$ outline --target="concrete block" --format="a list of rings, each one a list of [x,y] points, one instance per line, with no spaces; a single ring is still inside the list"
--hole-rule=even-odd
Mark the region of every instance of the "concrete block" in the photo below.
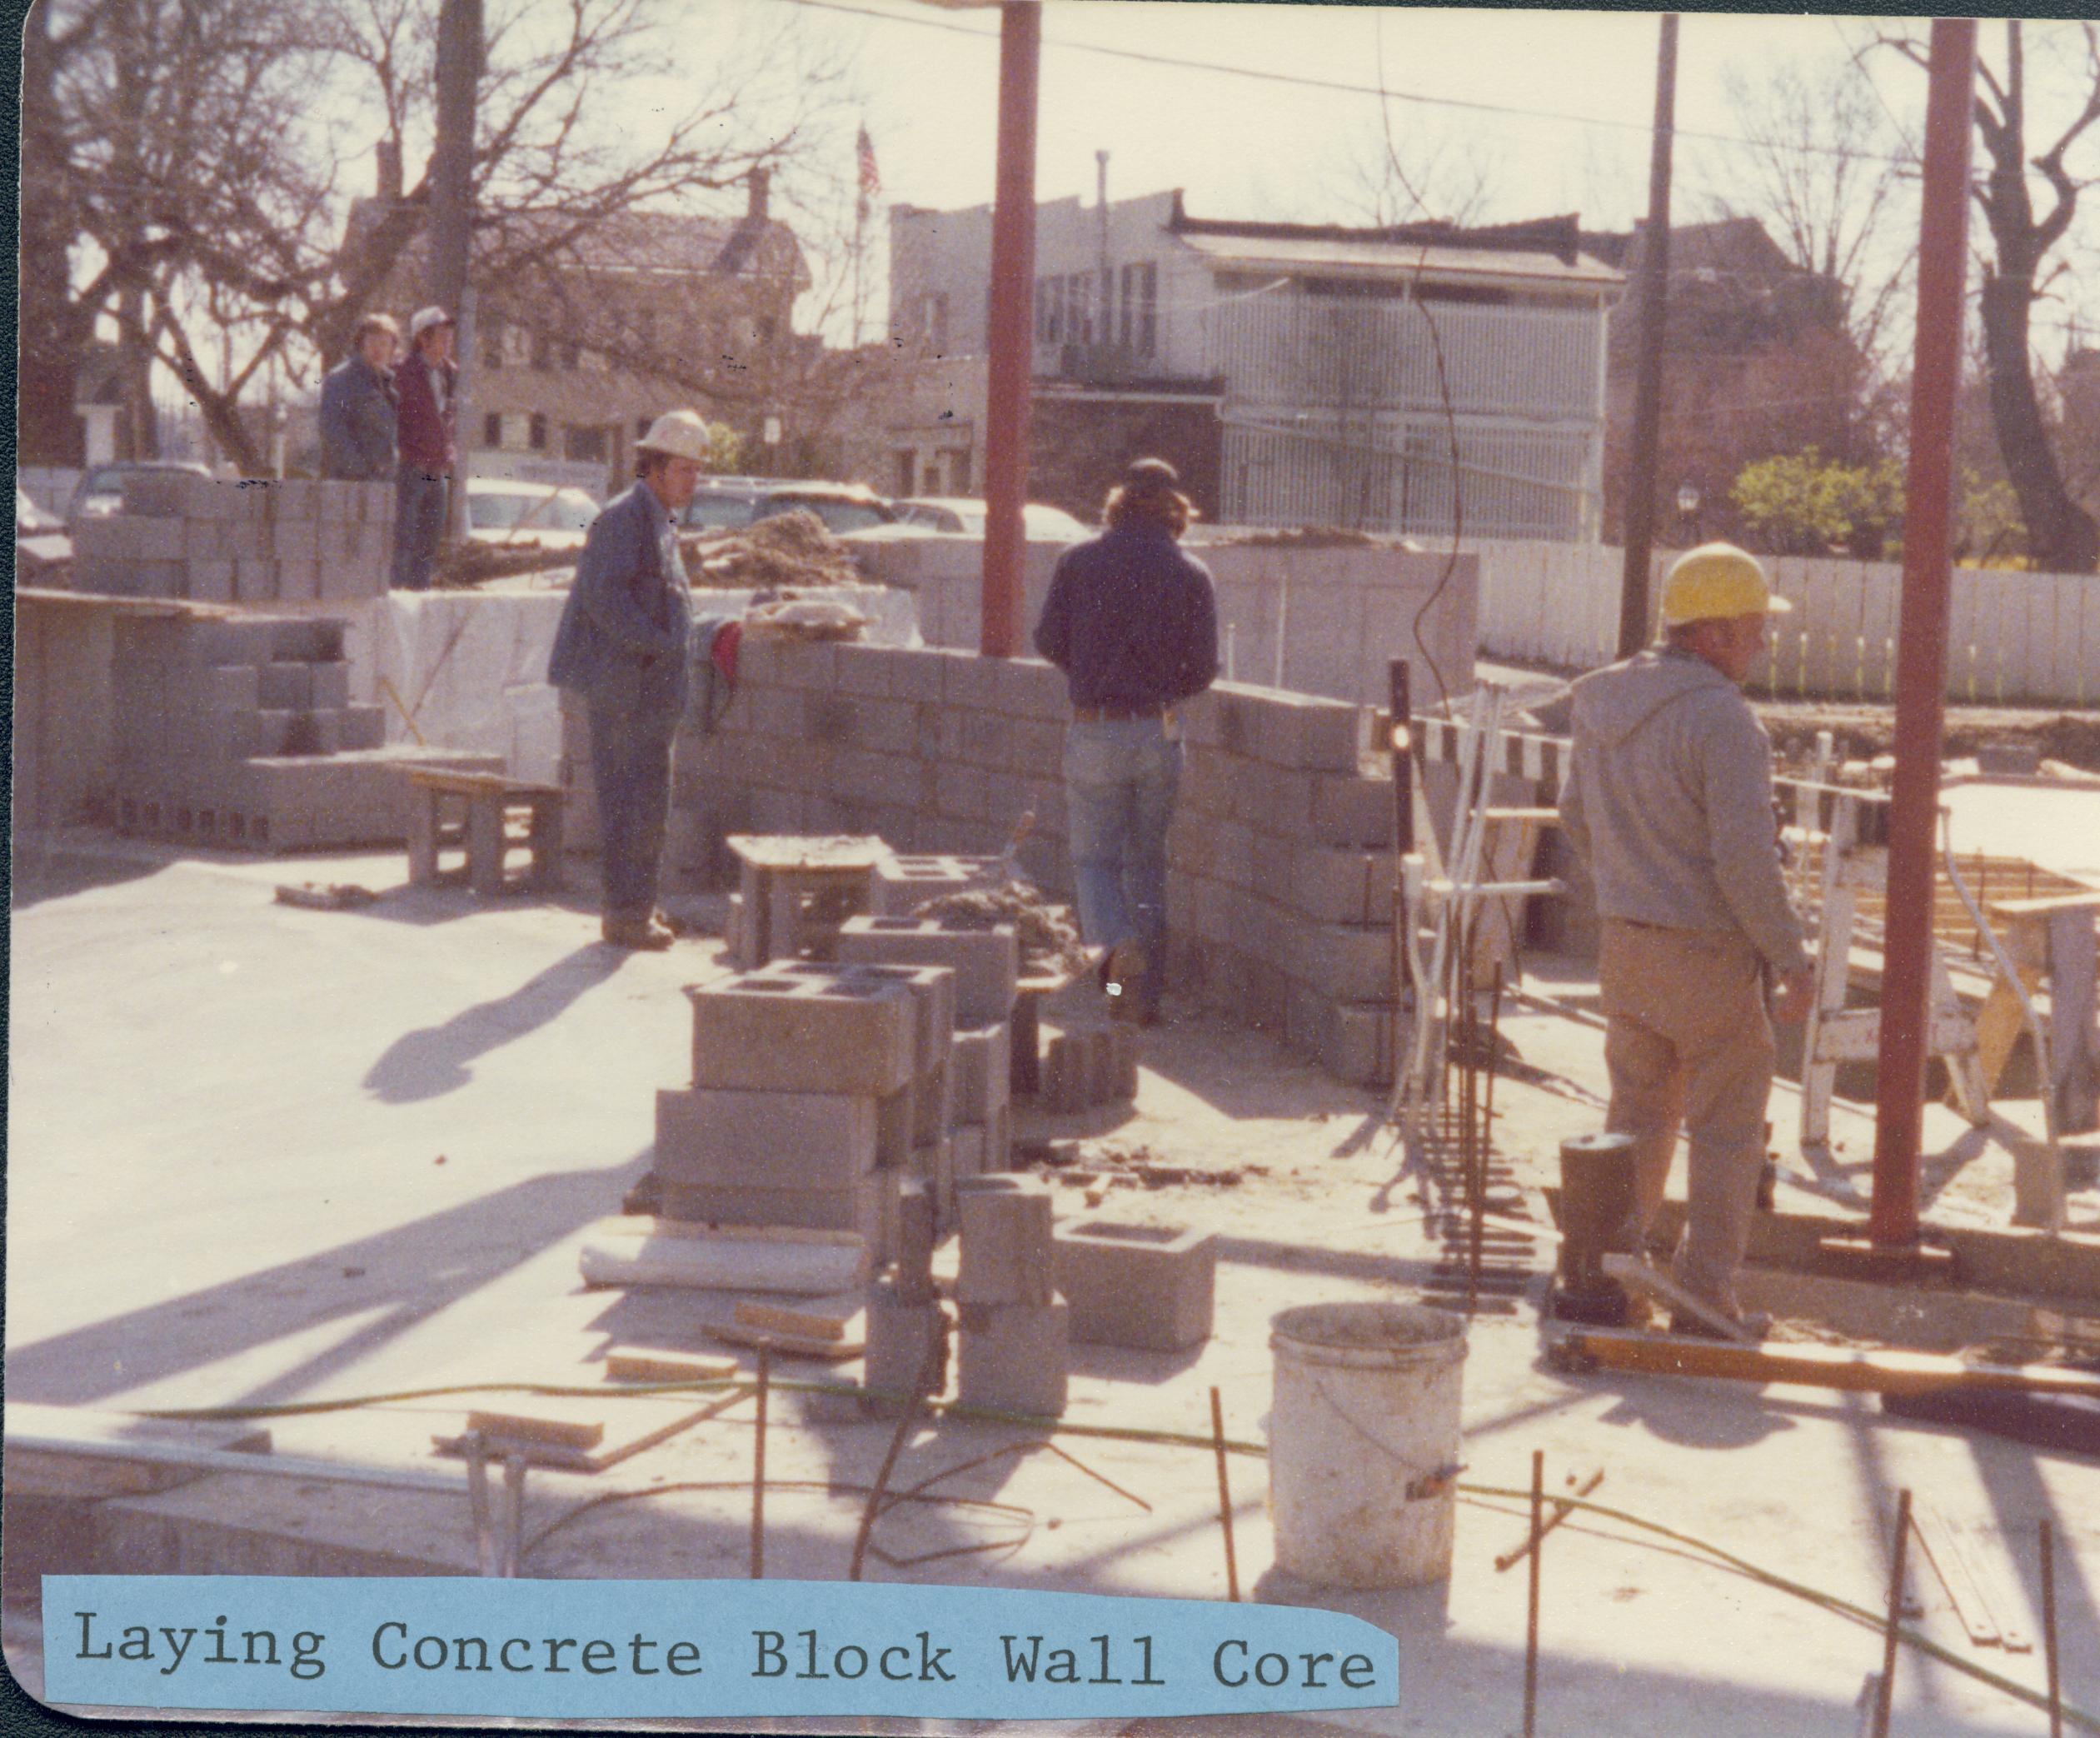
[[[227,522],[222,525],[218,545],[221,559],[233,559],[237,563],[247,561],[268,561],[273,559],[270,528],[267,524],[243,519]]]
[[[955,1019],[964,1025],[981,1025],[1007,1018],[1013,1006],[1020,955],[1015,932],[1011,925],[973,930],[954,920],[860,916],[848,920],[839,934],[837,950],[840,961],[949,966],[955,972]]]
[[[270,552],[280,562],[297,562],[317,569],[321,551],[316,522],[311,519],[279,517],[272,522]]]
[[[837,1189],[852,1186],[875,1166],[875,1099],[825,1093],[693,1089],[657,1092],[656,1161],[657,1172],[666,1182],[729,1183],[791,1189]]]
[[[1343,1082],[1361,1086],[1389,1086],[1394,1077],[1396,1051],[1404,1037],[1405,1026],[1389,1006],[1333,1003],[1325,1042],[1319,1056],[1323,1066]]]
[[[1314,781],[1309,836],[1316,842],[1330,847],[1389,851],[1394,847],[1395,819],[1390,782],[1373,778],[1322,775]]]
[[[869,1287],[865,1311],[866,1346],[863,1375],[866,1387],[877,1395],[939,1395],[946,1390],[949,1328],[946,1315],[935,1298],[909,1296],[900,1282],[882,1277]]]
[[[960,707],[943,712],[940,718],[940,760],[1004,770],[1012,764],[1013,722],[1000,713]]]
[[[953,654],[931,649],[885,647],[880,650],[889,685],[887,692],[895,697],[925,706],[939,706],[944,702],[945,665],[952,660]]]
[[[211,667],[205,669],[197,691],[205,710],[254,711],[260,704],[258,667],[246,663]]]
[[[227,603],[236,601],[237,571],[235,563],[225,559],[191,560],[187,567],[187,595],[194,601]]]
[[[661,1193],[664,1216],[690,1222],[729,1226],[759,1226],[854,1231],[871,1241],[880,1232],[880,1183],[871,1172],[847,1188],[802,1189],[736,1184],[676,1182],[666,1178]]]
[[[1003,1175],[957,1181],[955,1194],[961,1240],[960,1264],[955,1295],[960,1303],[1047,1305],[1054,1291],[1052,1241],[1053,1201],[1049,1188],[1035,1178]]]
[[[387,712],[381,705],[346,706],[338,709],[340,747],[345,751],[360,751],[382,747],[386,742]],[[313,667],[319,672],[339,667],[317,666]]]
[[[313,662],[337,662],[345,660],[347,622],[339,618],[326,617],[281,617],[268,623],[272,655],[277,660],[296,660]]]
[[[257,704],[266,709],[299,711],[308,710],[316,704],[309,665],[297,662],[273,662],[258,668]]]
[[[943,816],[980,821],[989,816],[990,777],[985,768],[943,762],[935,767],[934,801],[937,812]]]
[[[1289,976],[1339,1001],[1364,1001],[1389,999],[1394,993],[1393,935],[1389,926],[1327,925],[1305,925],[1296,931],[1292,956],[1286,967]]]
[[[911,1175],[925,1183],[935,1204],[937,1231],[944,1236],[955,1226],[956,1216],[956,1186],[952,1138],[944,1135],[940,1140],[912,1148],[908,1168]]]
[[[1188,1229],[1090,1220],[1058,1227],[1055,1237],[1055,1286],[1070,1304],[1070,1331],[1073,1341],[1165,1351],[1178,1351],[1209,1339],[1213,1327],[1215,1241],[1211,1234]]]
[[[1391,924],[1398,862],[1393,852],[1336,848],[1289,842],[1286,847],[1288,867],[1269,874],[1258,861],[1257,875],[1261,884],[1274,890],[1293,911],[1316,923]]]
[[[913,1091],[914,1111],[913,1132],[915,1141],[921,1143],[936,1140],[947,1132],[952,1122],[952,1077],[945,1056],[936,1069],[920,1076],[915,1082]]]
[[[915,1017],[910,990],[870,978],[766,976],[747,972],[687,990],[694,1006],[695,1086],[764,1091],[806,1091],[816,1086],[855,1096],[885,1096],[910,1086],[914,1076]]]
[[[895,1216],[891,1251],[895,1267],[895,1292],[900,1301],[915,1304],[930,1302],[935,1296],[932,1272],[933,1251],[936,1240],[936,1214],[932,1190],[922,1177],[899,1175],[895,1181]]]
[[[964,888],[973,883],[980,860],[940,855],[894,854],[876,864],[872,887],[873,916],[910,916],[920,903]],[[980,771],[943,767],[936,770],[942,778],[952,771],[970,773],[981,782],[985,776]]]
[[[875,1163],[884,1169],[909,1169],[916,1143],[915,1081],[874,1101],[875,1115]]]
[[[318,560],[302,557],[281,557],[277,563],[277,599],[282,602],[307,604],[322,601],[322,567]]]
[[[949,660],[944,667],[943,703],[950,708],[996,709],[1000,704],[1000,685],[1005,661],[978,656],[965,656]]]
[[[1032,658],[1000,660],[996,671],[996,696],[1000,709],[1020,717],[1048,722],[1060,727],[1069,718],[1070,710],[1067,683],[1062,672],[1045,662]]]
[[[954,1035],[950,1051],[952,1114],[956,1123],[987,1123],[1010,1101],[1010,1027],[1007,1021],[999,1021],[980,1026],[958,1028]]]
[[[1231,817],[1269,832],[1290,837],[1304,837],[1309,823],[1317,776],[1255,760],[1240,758],[1235,763],[1231,790]]]
[[[1025,717],[1011,719],[1007,740],[1006,767],[1028,778],[1045,780],[1060,778],[1066,727],[1063,723]]]
[[[314,596],[320,601],[346,604],[382,595],[387,586],[387,572],[373,561],[347,556],[330,557],[324,554],[317,557]]]
[[[962,1304],[959,1305],[958,1398],[964,1406],[1041,1416],[1061,1416],[1067,1401],[1070,1336],[1069,1306],[1062,1298],[1040,1304]]]
[[[988,1131],[985,1126],[958,1124],[950,1128],[950,1134],[955,1171],[958,1184],[984,1174],[990,1168],[986,1164]]]

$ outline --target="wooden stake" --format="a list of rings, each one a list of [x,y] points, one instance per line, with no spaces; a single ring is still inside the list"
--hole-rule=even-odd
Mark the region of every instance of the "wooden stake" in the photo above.
[[[2062,1707],[2056,1609],[2053,1527],[2046,1516],[2039,1521],[2043,1618],[2051,1738],[2062,1738]]]
[[[1236,1566],[1236,1556],[1227,1468],[1226,1451],[1220,1389],[1213,1386],[1210,1391],[1213,1431],[1220,1496],[1220,1510],[1223,1531],[1230,1600],[1236,1603],[1240,1600]]]
[[[764,1499],[768,1397],[770,1385],[770,1341],[761,1341],[757,1349],[756,1407],[751,1546],[751,1578],[764,1579]]]
[[[1533,1451],[1529,1551],[1529,1573],[1523,1729],[1524,1738],[1533,1738],[1535,1730],[1542,1556],[1544,1485],[1542,1451]]]
[[[1875,1691],[1873,1717],[1870,1729],[1873,1738],[1886,1738],[1888,1732],[1894,1669],[1898,1652],[1908,1541],[1911,1528],[1912,1492],[1907,1487],[1899,1491],[1884,1633],[1884,1659]]]

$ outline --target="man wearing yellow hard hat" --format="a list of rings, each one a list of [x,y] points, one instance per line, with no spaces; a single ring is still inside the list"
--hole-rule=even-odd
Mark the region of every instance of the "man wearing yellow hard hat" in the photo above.
[[[1565,834],[1594,878],[1601,924],[1599,972],[1611,1090],[1608,1129],[1634,1136],[1635,1207],[1620,1246],[1641,1253],[1664,1196],[1680,1121],[1688,1134],[1688,1221],[1673,1265],[1677,1283],[1722,1315],[1761,1331],[1741,1311],[1733,1290],[1756,1203],[1775,1049],[1763,992],[1768,972],[1778,982],[1778,1017],[1801,1018],[1811,984],[1802,923],[1789,901],[1778,854],[1769,741],[1739,687],[1765,645],[1766,617],[1791,607],[1772,595],[1762,565],[1739,547],[1713,542],[1681,555],[1664,578],[1662,642],[1574,683],[1572,752],[1559,807]],[[1703,1326],[1687,1315],[1672,1326],[1698,1332]]]

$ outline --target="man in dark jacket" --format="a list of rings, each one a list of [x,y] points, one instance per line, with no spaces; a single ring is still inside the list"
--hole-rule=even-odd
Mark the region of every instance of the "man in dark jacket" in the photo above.
[[[1105,532],[1061,555],[1034,640],[1039,652],[1065,672],[1074,710],[1064,752],[1070,843],[1083,934],[1088,944],[1104,949],[1100,976],[1118,1012],[1148,1024],[1156,1019],[1165,965],[1166,838],[1177,793],[1183,752],[1175,706],[1208,688],[1218,673],[1215,593],[1209,571],[1175,546],[1194,513],[1171,465],[1150,457],[1133,463],[1105,504]]]
[[[396,373],[400,457],[392,587],[397,590],[427,590],[444,526],[447,482],[456,467],[457,455],[453,431],[456,411],[457,368],[451,357],[455,333],[451,317],[441,308],[428,306],[413,315],[409,329],[410,354]]]
[[[325,477],[362,482],[392,480],[397,464],[397,413],[392,384],[392,365],[397,345],[397,327],[392,317],[382,312],[367,315],[357,327],[352,354],[325,377],[321,398],[319,420]]]
[[[672,742],[687,700],[689,649],[694,638],[691,594],[674,529],[711,450],[706,426],[695,412],[680,410],[660,417],[636,446],[638,482],[606,507],[590,529],[550,657],[549,682],[580,696],[586,705],[600,837],[605,939],[618,947],[667,948],[674,936],[656,911],[660,862],[668,812]],[[702,622],[703,644],[711,646],[720,622]]]

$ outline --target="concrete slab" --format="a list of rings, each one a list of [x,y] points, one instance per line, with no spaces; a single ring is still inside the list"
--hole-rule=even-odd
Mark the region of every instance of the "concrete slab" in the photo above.
[[[588,901],[477,905],[464,891],[407,889],[399,854],[302,859],[296,878],[368,885],[382,897],[361,911],[309,911],[272,902],[289,865],[100,845],[18,857],[13,916],[6,1375],[10,1400],[108,1410],[363,1399],[358,1406],[273,1418],[274,1452],[386,1469],[431,1469],[431,1436],[460,1426],[486,1381],[600,1386],[611,1350],[698,1353],[733,1296],[583,1291],[576,1251],[646,1161],[658,1090],[686,1085],[691,1031],[683,986],[721,969],[714,942],[640,956],[602,948]],[[1218,1598],[1225,1588],[1207,1396],[1223,1396],[1240,1567],[1253,1596],[1354,1610],[1401,1638],[1402,1706],[1205,1731],[1502,1734],[1520,1710],[1526,1577],[1493,1565],[1519,1538],[1532,1451],[1544,1451],[1549,1487],[1602,1467],[1596,1499],[1868,1608],[1882,1597],[1888,1521],[1899,1486],[1928,1496],[2036,1629],[2035,1522],[2054,1521],[2068,1698],[2100,1706],[2100,1467],[2018,1444],[1887,1418],[1859,1397],[1648,1377],[1563,1376],[1541,1362],[1535,1316],[1551,1244],[1519,1259],[1516,1307],[1470,1329],[1457,1566],[1448,1586],[1421,1594],[1336,1597],[1278,1582],[1263,1505],[1271,1315],[1299,1302],[1420,1296],[1438,1267],[1447,1201],[1391,1149],[1369,1096],[1286,1056],[1270,1033],[1176,1017],[1145,1035],[1137,1101],[1055,1117],[1022,1107],[1015,1141],[1057,1191],[1060,1216],[1203,1228],[1218,1240],[1214,1336],[1180,1354],[1074,1345],[1060,1460],[1030,1431],[936,1416],[908,1441],[895,1483],[928,1479],[985,1507],[900,1504],[876,1528],[879,1577]],[[1588,1513],[1555,1531],[1544,1555],[1541,1729],[1639,1734],[1848,1731],[1880,1641],[1859,1626],[1624,1521]],[[217,1473],[172,1491],[97,1505],[106,1568],[465,1571],[472,1561],[463,1501],[343,1491],[302,1504],[284,1482]],[[527,1557],[529,1575],[741,1576],[748,1549],[751,1411],[736,1406],[604,1474],[532,1473],[526,1523],[536,1531],[601,1491],[654,1492],[576,1515]],[[769,1436],[768,1574],[837,1577],[893,1426],[784,1382]],[[1532,1219],[1559,1140],[1600,1121],[1600,1034],[1573,1021],[1505,1006],[1496,1143]],[[1906,1655],[1896,1680],[1896,1728],[1908,1735],[2036,1731],[2038,1714],[1943,1665]],[[2011,1165],[1937,1106],[1926,1117],[1928,1212],[1961,1225],[2001,1223]],[[1855,1215],[1863,1202],[1871,1124],[1841,1105],[1832,1162],[1812,1171],[1791,1149],[1781,1094],[1782,1206]],[[2038,1688],[2041,1657],[1972,1652],[1938,1589],[1920,1583],[1921,1627],[1954,1652]],[[3,1633],[10,1663],[35,1689],[37,1661],[17,1606]],[[2100,1194],[2088,1182],[2070,1195],[2073,1227],[2100,1226]],[[1534,981],[1583,994],[1578,970],[1537,961]],[[1078,1435],[1089,1424],[1165,1433],[1160,1441]]]

